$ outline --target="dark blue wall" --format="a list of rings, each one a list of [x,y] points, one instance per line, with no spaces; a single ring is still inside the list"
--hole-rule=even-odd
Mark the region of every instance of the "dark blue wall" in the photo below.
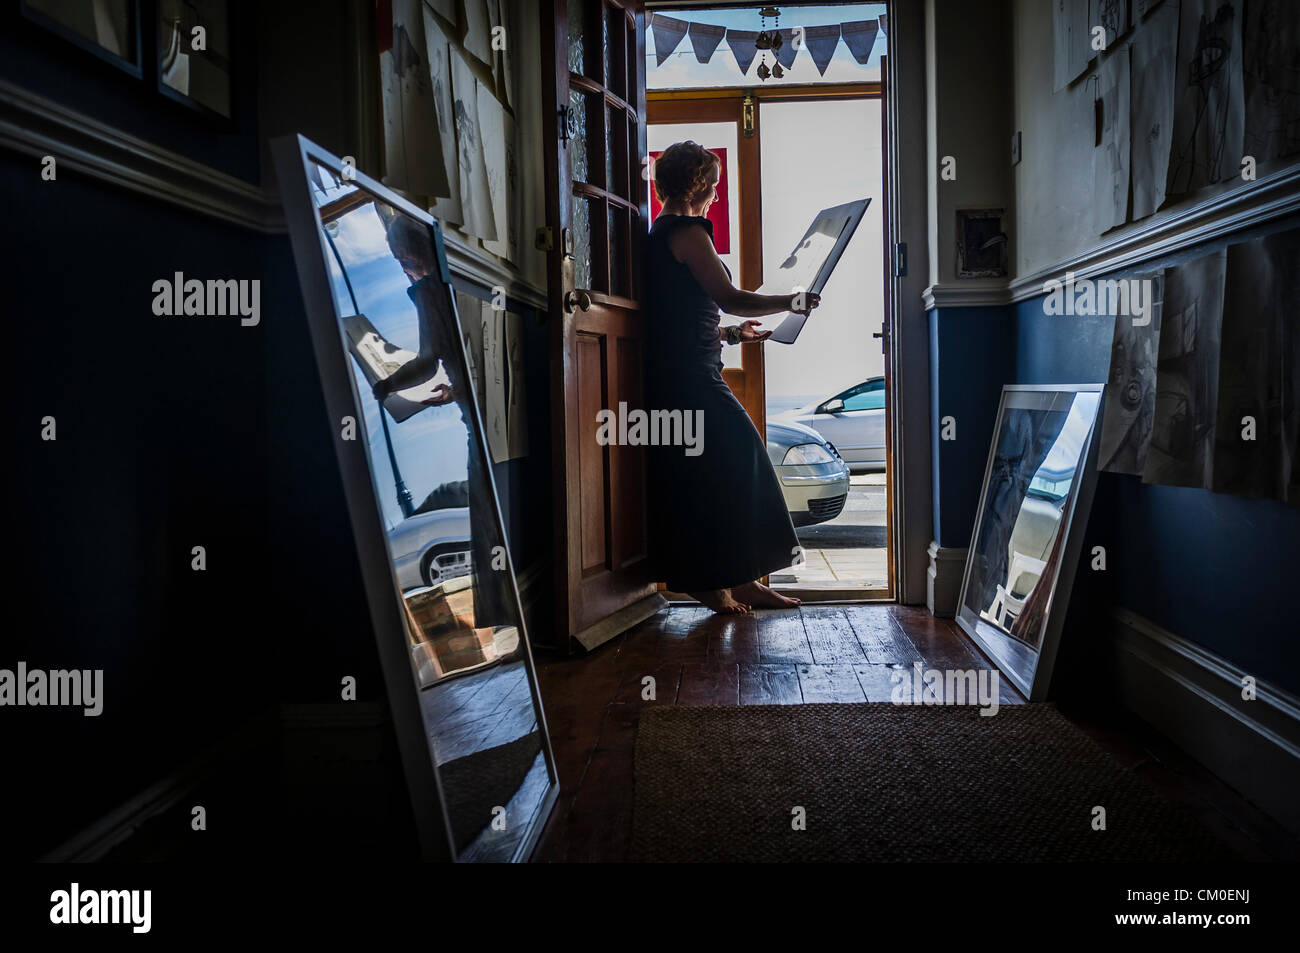
[[[40,96],[109,124],[125,132],[249,182],[260,183],[257,110],[256,36],[251,14],[240,10],[241,4],[231,4],[237,19],[244,12],[247,18],[233,22],[232,54],[232,117],[230,121],[212,119],[157,92],[156,57],[152,55],[153,32],[151,23],[142,30],[144,75],[139,79],[20,15],[17,1],[0,5],[0,77],[37,92]],[[146,11],[154,4],[142,4]]]
[[[11,239],[5,249],[9,397],[5,417],[15,458],[9,468],[12,560],[5,577],[6,630],[0,666],[104,669],[105,711],[96,719],[65,711],[6,710],[23,727],[4,741],[16,745],[14,778],[21,777],[22,813],[10,814],[10,857],[53,846],[91,819],[193,757],[275,700],[279,675],[265,648],[273,644],[276,601],[268,588],[267,417],[262,380],[268,313],[260,327],[241,327],[237,318],[160,318],[152,315],[152,281],[178,270],[207,277],[260,278],[262,242],[242,231],[67,174],[43,184],[36,160],[0,152],[0,181],[6,181]],[[208,570],[193,572],[190,551],[195,544],[206,547]],[[58,440],[41,440],[41,420],[56,418]]]
[[[1202,490],[1143,484],[1138,476],[1100,474],[1091,517],[1085,533],[1085,553],[1095,544],[1107,547],[1108,572],[1096,574],[1081,560],[1070,616],[1099,621],[1110,603],[1125,606],[1284,689],[1300,693],[1300,627],[1296,622],[1296,566],[1300,564],[1300,510],[1274,500],[1249,499]],[[941,308],[930,312],[934,406],[936,526],[941,546],[969,546],[996,410],[996,395],[1004,382],[1034,384],[1104,382],[1108,375],[1113,318],[1109,316],[1060,316],[1044,314],[1042,295],[1004,308]],[[1225,238],[1216,238],[1141,266],[1101,277],[1120,278],[1176,264],[1236,242],[1300,225],[1294,216]],[[948,413],[958,417],[958,442],[938,441],[938,419]],[[962,437],[963,412],[975,420]]]
[[[929,312],[931,373],[933,503],[935,533],[940,545],[962,549],[969,544],[1002,387],[1013,378],[1015,364],[1014,341],[1008,311],[1005,307],[939,308]],[[941,439],[941,421],[948,416],[955,418],[955,440]]]

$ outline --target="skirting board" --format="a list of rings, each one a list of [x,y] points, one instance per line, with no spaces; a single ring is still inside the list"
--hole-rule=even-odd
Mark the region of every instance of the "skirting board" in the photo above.
[[[99,861],[110,853],[113,848],[128,840],[150,819],[169,810],[220,772],[230,770],[230,766],[277,729],[274,712],[268,711],[254,717],[219,743],[193,757],[189,761],[95,820],[62,844],[39,858],[41,863],[83,863]]]
[[[968,548],[943,547],[936,541],[932,541],[927,550],[930,560],[927,576],[927,606],[933,616],[950,618],[955,616],[968,552]]]
[[[1300,834],[1300,711],[1300,700],[1257,679],[1255,701],[1242,700],[1242,681],[1249,673],[1129,610],[1119,607],[1114,610],[1114,655],[1117,689],[1123,704],[1289,830]]]

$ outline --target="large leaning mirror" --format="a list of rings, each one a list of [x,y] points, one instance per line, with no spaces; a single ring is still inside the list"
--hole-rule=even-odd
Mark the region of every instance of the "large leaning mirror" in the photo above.
[[[1041,386],[1006,385],[1002,395],[958,605],[957,621],[1026,697],[1037,702],[1046,696],[1095,481],[1096,434],[1102,384]]]
[[[556,776],[509,554],[440,230],[428,215],[300,137],[276,142],[276,159],[302,287],[363,569],[390,702],[427,857],[466,861],[525,860],[557,792]]]

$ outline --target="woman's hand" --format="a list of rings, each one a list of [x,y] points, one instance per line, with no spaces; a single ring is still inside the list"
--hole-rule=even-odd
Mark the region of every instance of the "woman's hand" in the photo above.
[[[450,387],[446,384],[439,384],[434,389],[432,394],[421,403],[426,406],[440,406],[449,403],[453,398],[453,393]]]
[[[753,319],[744,321],[738,326],[740,330],[741,343],[751,343],[758,342],[768,339],[773,333],[772,329],[760,332],[756,330],[763,323]]]
[[[807,315],[820,304],[820,295],[812,292],[797,292],[791,295],[789,310],[795,313]]]

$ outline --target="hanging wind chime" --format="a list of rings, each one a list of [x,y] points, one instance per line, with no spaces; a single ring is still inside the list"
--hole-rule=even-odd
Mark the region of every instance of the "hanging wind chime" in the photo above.
[[[757,69],[757,74],[760,79],[765,81],[771,76],[781,79],[785,71],[776,57],[783,44],[783,40],[778,28],[780,12],[776,6],[767,6],[760,9],[761,29],[755,41],[755,48],[766,53],[771,52],[773,56],[772,66],[769,68],[766,57],[762,58]],[[769,30],[768,19],[773,21]]]

